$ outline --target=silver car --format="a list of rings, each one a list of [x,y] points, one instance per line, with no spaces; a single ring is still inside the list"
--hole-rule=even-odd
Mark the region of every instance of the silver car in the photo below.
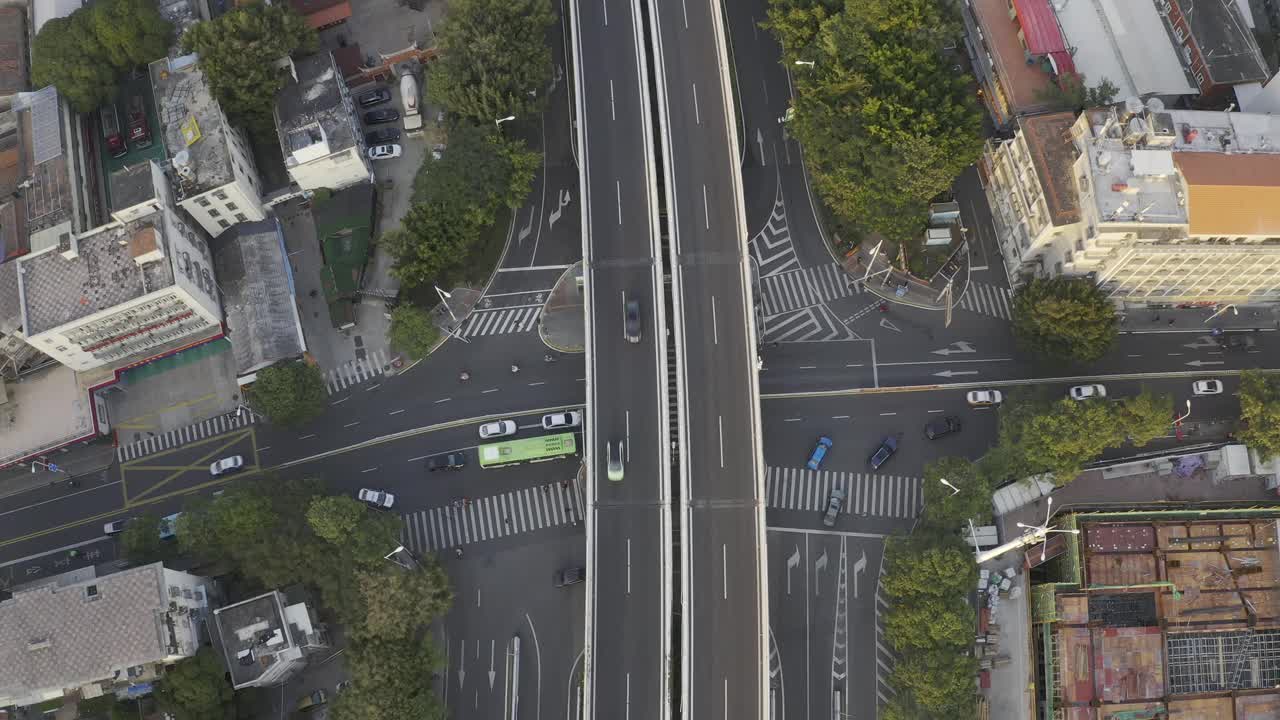
[[[517,431],[517,427],[514,421],[510,420],[499,420],[493,422],[487,423],[480,426],[479,431],[480,438],[485,439],[515,435]]]
[[[824,527],[833,527],[843,506],[846,496],[845,489],[836,487],[831,490],[823,520]]]

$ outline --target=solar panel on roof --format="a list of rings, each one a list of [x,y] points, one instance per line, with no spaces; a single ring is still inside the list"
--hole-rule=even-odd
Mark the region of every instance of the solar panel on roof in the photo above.
[[[52,85],[33,93],[31,104],[31,120],[33,136],[33,145],[34,163],[40,164],[58,157],[62,154],[60,127],[56,90]]]

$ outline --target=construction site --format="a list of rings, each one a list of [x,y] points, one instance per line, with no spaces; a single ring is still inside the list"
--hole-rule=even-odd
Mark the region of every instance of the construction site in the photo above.
[[[1036,570],[1036,584],[1031,587],[1032,641],[1036,667],[1038,717],[1047,720],[1268,720],[1280,719],[1280,587],[1277,583],[1279,508],[1188,512],[1147,512],[1067,515],[1057,517],[1058,526],[1081,531],[1050,544],[1050,561]],[[1027,552],[1028,560],[1039,560],[1042,550],[1038,545]]]

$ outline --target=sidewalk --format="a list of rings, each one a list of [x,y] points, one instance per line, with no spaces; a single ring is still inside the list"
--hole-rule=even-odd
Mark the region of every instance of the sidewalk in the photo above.
[[[1122,333],[1141,333],[1174,332],[1210,334],[1215,327],[1227,331],[1272,331],[1280,329],[1280,306],[1270,305],[1248,306],[1220,305],[1203,307],[1135,308],[1125,307],[1118,311],[1119,321],[1118,331]]]
[[[966,251],[967,240],[955,248],[944,268],[938,272],[928,281],[914,276],[897,268],[883,252],[871,257],[871,250],[849,254],[840,263],[852,283],[862,283],[866,290],[886,301],[929,310],[946,310],[947,300],[943,292],[951,282],[951,307],[956,307],[969,286],[970,264],[970,253]]]
[[[0,470],[0,499],[39,487],[46,486],[85,476],[110,467],[115,460],[115,449],[109,438],[102,438],[87,445],[77,445],[49,453],[41,462],[57,465],[59,472],[52,472],[40,465],[36,465],[34,474],[30,462]]]
[[[543,342],[552,349],[564,353],[577,353],[585,351],[585,330],[584,297],[579,283],[583,272],[583,262],[578,261],[563,273],[549,294],[539,319],[539,334]]]
[[[440,302],[429,311],[433,323],[439,328],[443,335],[461,339],[466,342],[459,333],[472,311],[482,298],[482,292],[469,288],[458,287],[448,293],[447,299],[442,297]],[[448,338],[442,338],[442,343]]]

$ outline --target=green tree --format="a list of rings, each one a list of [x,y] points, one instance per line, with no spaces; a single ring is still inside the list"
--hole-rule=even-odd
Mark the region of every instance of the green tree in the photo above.
[[[920,714],[906,717],[926,717],[932,720],[970,720],[977,717],[975,679],[978,669],[976,659],[958,652],[943,653],[919,653],[908,655],[899,661],[890,675],[890,683],[898,692],[906,691],[911,695]]]
[[[1040,102],[1048,104],[1057,109],[1079,112],[1087,108],[1097,107],[1111,104],[1120,90],[1105,77],[1095,86],[1091,87],[1086,86],[1084,76],[1077,73],[1065,73],[1047,87],[1036,91],[1036,99]]]
[[[353,685],[337,697],[332,709],[334,720],[444,720],[445,710],[430,688],[431,672],[442,667],[441,658],[426,636],[415,638],[403,638],[372,643],[354,641],[349,647],[346,661]]]
[[[1238,395],[1241,409],[1241,419],[1238,435],[1240,440],[1264,458],[1280,457],[1280,381],[1273,375],[1268,375],[1256,370],[1246,370],[1241,375]]]
[[[413,206],[403,219],[401,228],[383,234],[379,241],[395,260],[392,272],[405,286],[411,287],[437,282],[460,271],[465,265],[468,251],[478,243],[483,226],[473,208],[458,204],[424,202]]]
[[[107,60],[119,72],[127,71],[165,56],[171,39],[172,25],[162,17],[153,0],[97,0],[84,8],[89,15],[91,25]]]
[[[120,536],[120,544],[125,556],[133,566],[147,564],[166,558],[167,553],[164,542],[159,538],[160,517],[153,513],[145,513],[129,520]]]
[[[885,620],[885,636],[896,651],[903,652],[918,650],[940,650],[949,648],[954,651],[972,642],[975,626],[974,610],[966,604],[963,596],[954,595],[946,598],[923,596],[894,607]]]
[[[81,9],[66,17],[52,19],[45,23],[33,41],[32,52],[31,81],[34,87],[53,85],[77,112],[90,112],[114,96],[117,91],[117,72],[107,59],[107,53],[94,31],[89,9]]]
[[[915,535],[905,538],[891,538],[886,545],[885,554],[886,571],[880,585],[895,606],[909,604],[923,597],[941,598],[964,597],[977,583],[977,570],[972,553],[960,540],[957,533],[948,544],[938,544],[924,535]]]
[[[226,670],[216,652],[211,646],[204,646],[192,657],[177,663],[169,670],[154,692],[161,707],[182,720],[225,720],[231,713],[233,706],[233,689],[225,677]]]
[[[528,195],[535,175],[541,163],[541,154],[528,149],[522,140],[504,137],[491,123],[483,126],[460,121],[450,129],[448,149],[439,160],[428,156],[414,179],[414,201],[440,203],[467,207],[476,213],[476,220],[481,225],[493,224],[497,209],[503,205],[513,209],[520,207]]]
[[[389,332],[389,340],[392,347],[406,354],[409,358],[414,360],[424,357],[431,352],[439,339],[439,330],[432,320],[429,312],[410,304],[402,304],[393,309],[391,316],[391,324]]]
[[[485,125],[493,124],[497,119],[513,115],[521,117],[537,114],[545,105],[544,90],[551,77],[551,53],[546,41],[547,31],[555,19],[549,0],[454,0],[437,34],[442,54],[429,68],[427,86],[430,96],[453,112]]]
[[[307,522],[315,535],[342,553],[348,555],[357,566],[379,564],[387,553],[394,549],[398,543],[402,527],[398,516],[390,513],[372,512],[361,502],[352,497],[327,495],[313,498],[307,508],[306,513]]]
[[[1099,359],[1110,349],[1117,335],[1117,321],[1114,307],[1103,292],[1089,279],[1058,276],[1050,279],[1033,278],[1014,294],[1013,329],[1016,339],[1026,348],[1046,358],[1060,358],[1085,362]]]
[[[351,637],[362,642],[411,637],[445,612],[452,604],[453,592],[443,569],[433,560],[421,562],[418,570],[407,571],[388,564],[373,571],[365,571],[357,574],[357,579],[364,602],[365,613],[360,624],[351,630]]]
[[[926,523],[947,532],[955,532],[966,527],[969,520],[981,526],[992,516],[991,489],[987,476],[978,472],[976,464],[964,457],[946,457],[926,465],[924,472],[924,499],[923,518]],[[945,480],[959,491],[954,491],[941,481]]]
[[[1119,405],[1117,411],[1120,430],[1134,446],[1142,447],[1154,439],[1167,436],[1171,429],[1174,416],[1172,395],[1168,394],[1157,394],[1144,387],[1138,395],[1124,399]]]
[[[767,12],[767,20],[761,23],[761,27],[771,31],[787,54],[783,62],[790,67],[798,59],[804,60],[812,48],[822,24],[828,17],[839,12],[844,4],[841,0],[771,0]]]
[[[1080,401],[1064,398],[1051,405],[1051,411],[1034,416],[1022,434],[1021,447],[1030,466],[1053,474],[1056,484],[1062,486],[1072,481],[1082,470],[1085,464],[1098,458],[1106,449],[1120,446],[1125,438],[1117,415],[1110,403],[1103,401]]]
[[[286,82],[287,72],[280,68],[278,61],[288,56],[313,52],[318,44],[315,32],[287,3],[269,4],[253,2],[239,6],[215,19],[194,24],[183,34],[182,43],[185,50],[200,54],[199,65],[212,92],[232,121],[246,126],[253,134],[274,136],[274,99]]]
[[[322,373],[316,366],[301,361],[283,361],[258,372],[256,380],[246,391],[246,397],[255,410],[267,416],[271,422],[287,427],[302,425],[319,416],[325,409],[327,396]]]

